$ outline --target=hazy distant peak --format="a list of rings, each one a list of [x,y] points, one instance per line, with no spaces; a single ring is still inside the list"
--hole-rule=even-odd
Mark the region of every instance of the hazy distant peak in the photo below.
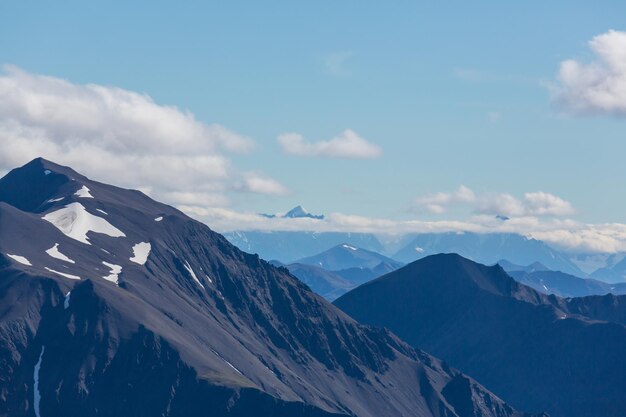
[[[316,215],[312,214],[306,210],[303,206],[299,205],[290,210],[281,217],[286,218],[302,218],[323,219],[325,215]]]
[[[285,218],[308,218],[322,220],[326,216],[322,215],[316,215],[312,214],[301,205],[298,205],[287,212],[283,214],[276,214],[258,213],[262,216],[268,218],[278,218],[276,217]]]

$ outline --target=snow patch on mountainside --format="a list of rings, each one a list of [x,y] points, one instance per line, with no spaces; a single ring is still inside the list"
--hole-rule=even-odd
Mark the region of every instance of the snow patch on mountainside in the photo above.
[[[103,278],[116,284],[118,284],[119,279],[119,275],[122,271],[122,267],[119,265],[114,264],[103,261],[102,264],[106,266],[110,269],[110,273],[108,276],[104,276]]]
[[[154,221],[159,222],[160,222],[164,219],[163,218],[162,216],[155,218]]]
[[[77,276],[57,271],[47,267],[45,267],[46,270],[53,273],[69,279],[80,280],[81,278]]]
[[[234,370],[241,375],[243,375],[242,372],[233,365],[228,361],[227,360],[222,358],[224,362],[228,365]]]
[[[32,266],[32,263],[26,258],[22,256],[9,254],[7,253],[6,255],[11,258],[17,262],[27,266]]]
[[[59,251],[58,247],[59,245],[57,242],[53,247],[47,250],[46,251],[47,254],[52,257],[69,263],[73,264],[76,262]]]
[[[213,353],[223,361],[235,371],[241,375],[243,376],[243,373],[238,369],[231,363],[227,360],[219,353],[213,349],[211,349]]]
[[[33,388],[33,407],[36,417],[40,417],[40,406],[41,394],[39,390],[40,371],[43,355],[45,351],[45,346],[43,346],[37,363],[35,364],[33,376],[34,383]]]
[[[99,209],[96,209],[97,211],[105,215],[108,215],[108,213],[103,210]]]
[[[75,195],[81,198],[93,198],[93,197],[90,193],[90,192],[89,188],[83,185],[83,187],[75,193]]]
[[[353,251],[357,251],[357,248],[346,244],[344,244],[341,246],[347,249],[349,249]]]
[[[141,265],[145,264],[147,260],[151,250],[151,244],[147,242],[141,242],[133,246],[132,251],[133,249],[133,257],[130,258],[130,261]]]
[[[63,208],[47,214],[42,218],[51,223],[67,236],[71,238],[86,244],[91,244],[88,239],[87,233],[91,232],[103,234],[113,237],[123,237],[127,236],[123,232],[112,225],[107,220],[89,213],[82,204],[74,202],[68,205]]]
[[[64,309],[67,309],[69,306],[70,299],[71,295],[71,291],[65,295],[64,302]]]
[[[184,265],[185,269],[189,272],[191,276],[203,289],[205,288],[204,286],[197,277],[195,273],[186,260],[184,263]]]

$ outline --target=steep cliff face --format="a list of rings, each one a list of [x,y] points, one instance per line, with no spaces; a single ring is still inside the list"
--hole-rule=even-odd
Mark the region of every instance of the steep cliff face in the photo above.
[[[409,347],[387,331],[361,325],[311,291],[283,268],[276,268],[255,256],[241,252],[215,232],[168,206],[156,202],[141,194],[92,181],[67,168],[39,159],[9,173],[0,183],[0,415],[53,416],[155,416],[318,416],[351,415],[363,417],[400,416],[523,416],[472,380],[426,354]]]

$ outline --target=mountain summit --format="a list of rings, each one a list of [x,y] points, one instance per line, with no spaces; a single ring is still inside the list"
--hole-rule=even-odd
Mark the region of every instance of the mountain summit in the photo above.
[[[21,416],[232,416],[314,417],[347,416],[372,417],[398,416],[501,417],[528,416],[512,409],[478,383],[427,354],[409,347],[389,332],[359,324],[315,294],[283,268],[277,268],[232,246],[220,235],[173,208],[157,202],[140,193],[92,181],[74,171],[39,158],[0,179],[0,391],[0,415]]]
[[[312,214],[305,209],[305,208],[300,205],[298,205],[283,215],[282,217],[287,218],[305,218],[320,219],[324,219],[324,215],[316,215]]]
[[[374,268],[381,264],[388,264],[395,270],[405,264],[396,261],[378,253],[357,247],[346,243],[342,243],[316,255],[298,260],[297,263],[319,266],[326,269],[336,271],[351,268]]]

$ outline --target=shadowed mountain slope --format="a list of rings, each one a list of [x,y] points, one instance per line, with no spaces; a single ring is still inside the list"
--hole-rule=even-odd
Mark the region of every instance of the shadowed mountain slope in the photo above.
[[[507,271],[509,275],[519,282],[545,294],[554,294],[563,297],[583,297],[593,295],[603,295],[611,293],[618,295],[622,295],[626,294],[626,283],[618,284],[613,284],[589,278],[581,278],[577,277],[557,271],[537,271],[529,272],[517,270],[519,271]]]
[[[361,286],[339,298],[334,303],[360,322],[387,327],[413,345],[440,357],[477,379],[516,407],[532,410],[546,409],[553,417],[624,416],[626,411],[626,330],[624,323],[624,297],[609,296],[566,299],[542,294],[515,281],[498,265],[490,267],[478,264],[455,254],[441,255],[427,257]]]

